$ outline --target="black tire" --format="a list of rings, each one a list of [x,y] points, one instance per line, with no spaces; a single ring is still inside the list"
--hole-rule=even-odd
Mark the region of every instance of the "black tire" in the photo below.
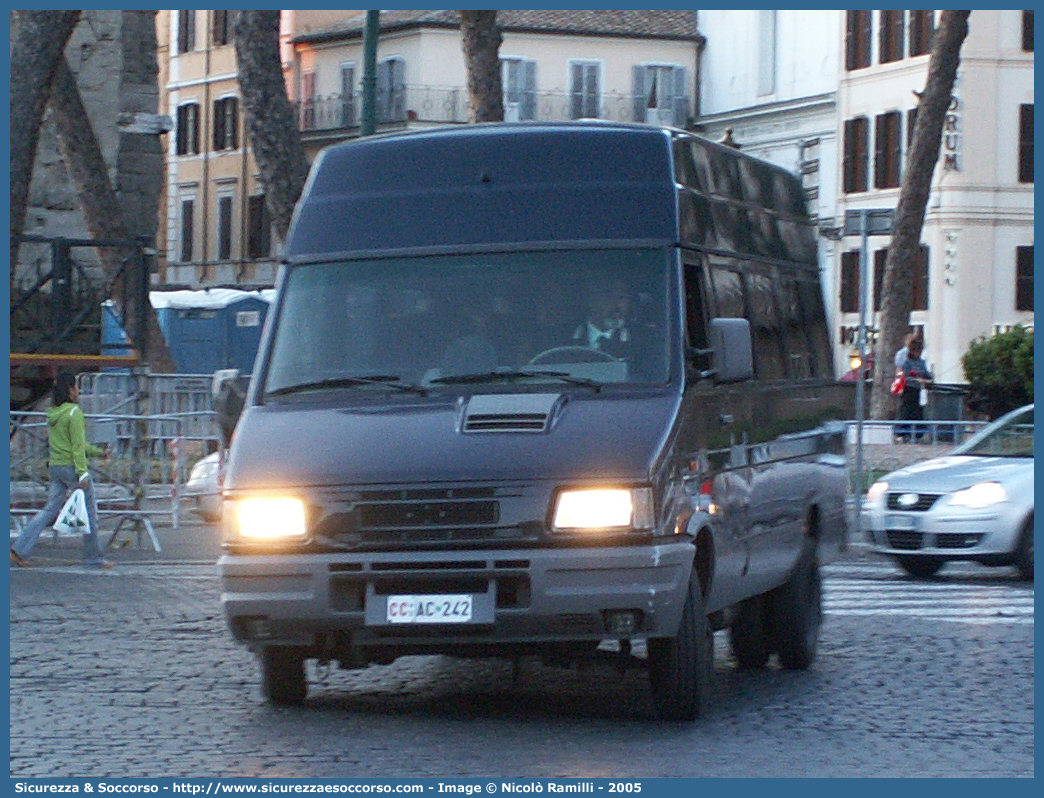
[[[788,582],[771,592],[768,597],[768,617],[774,647],[784,668],[795,670],[807,669],[815,659],[822,618],[821,593],[821,583],[818,565],[815,539],[808,538],[795,568]]]
[[[918,578],[926,578],[936,575],[945,563],[945,559],[936,557],[924,557],[898,556],[895,558],[898,565],[909,575]]]
[[[765,596],[759,595],[743,601],[737,615],[730,628],[730,644],[734,655],[741,667],[751,669],[764,668],[772,652],[771,634],[768,622]]]
[[[277,705],[295,705],[303,702],[307,694],[307,684],[305,670],[305,657],[299,649],[293,647],[277,646],[267,646],[262,650],[260,657],[262,672],[262,692],[267,701]]]
[[[651,692],[660,715],[664,720],[683,721],[694,721],[706,704],[710,688],[710,680],[713,667],[713,633],[706,616],[697,576],[694,570],[691,575],[677,635],[672,638],[653,638],[648,641],[648,661]]]
[[[1032,513],[1024,525],[1014,554],[1014,564],[1018,571],[1021,579],[1027,581],[1034,581],[1034,539],[1033,518]]]

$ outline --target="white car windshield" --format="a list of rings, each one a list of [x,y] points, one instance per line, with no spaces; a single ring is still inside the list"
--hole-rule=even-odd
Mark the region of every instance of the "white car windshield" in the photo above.
[[[1017,457],[1034,457],[1033,439],[1034,435],[1033,406],[1022,411],[999,419],[954,452],[956,454],[982,456]]]
[[[332,389],[366,392],[426,392],[460,384],[543,384],[561,382],[591,386],[664,383],[669,375],[669,251],[665,249],[599,249],[388,258],[296,266],[288,273],[265,384],[265,396],[301,394]]]

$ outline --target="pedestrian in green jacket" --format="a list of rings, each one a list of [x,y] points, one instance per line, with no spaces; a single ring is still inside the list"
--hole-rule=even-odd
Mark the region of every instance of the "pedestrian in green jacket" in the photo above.
[[[104,557],[99,542],[99,521],[93,485],[87,466],[87,458],[106,455],[104,449],[86,442],[84,416],[78,404],[79,394],[74,375],[69,372],[62,372],[57,375],[53,388],[53,406],[47,410],[50,455],[49,462],[49,496],[44,508],[29,521],[11,547],[11,564],[23,567],[29,566],[28,557],[43,530],[54,523],[69,494],[78,487],[84,490],[89,522],[88,530],[83,537],[85,564],[109,569],[113,564]]]

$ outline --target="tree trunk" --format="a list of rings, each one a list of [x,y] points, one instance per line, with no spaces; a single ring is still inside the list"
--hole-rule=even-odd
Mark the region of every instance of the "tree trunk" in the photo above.
[[[65,47],[79,19],[80,10],[68,11],[14,11],[11,16],[12,34],[10,61],[10,162],[11,275],[16,269],[18,249],[16,238],[22,234],[41,124],[58,63],[62,60]]]
[[[83,104],[75,78],[63,56],[59,61],[55,74],[50,99],[60,153],[65,163],[91,236],[96,239],[128,240],[132,237],[125,224],[117,196],[110,183],[107,166]],[[118,303],[125,327],[132,336],[137,336],[136,323],[144,299],[148,329],[148,344],[142,355],[154,373],[169,373],[175,371],[175,365],[159,327],[155,311],[146,298],[141,296],[139,277],[131,264],[128,271],[118,278],[122,262],[132,250],[99,246],[98,253],[107,281],[118,280],[113,285],[114,299],[127,298]],[[121,285],[124,290],[114,290]]]
[[[468,93],[471,107],[469,122],[502,122],[504,118],[503,98],[499,54],[502,37],[496,21],[497,10],[461,10],[460,14],[463,52],[466,64]]]
[[[250,142],[265,192],[266,203],[280,240],[286,241],[294,208],[303,190],[309,169],[301,141],[294,112],[287,95],[279,48],[280,10],[243,10],[235,13],[234,42],[239,72],[239,80]]]
[[[920,98],[913,137],[902,181],[895,217],[895,228],[886,259],[882,290],[881,332],[876,345],[876,366],[871,394],[870,418],[883,419],[890,417],[893,401],[889,389],[894,377],[893,356],[902,347],[904,336],[908,333],[913,302],[912,289],[912,270],[916,261],[934,169],[939,156],[944,118],[950,103],[962,44],[967,35],[969,11],[942,11],[929,62],[925,88]]]

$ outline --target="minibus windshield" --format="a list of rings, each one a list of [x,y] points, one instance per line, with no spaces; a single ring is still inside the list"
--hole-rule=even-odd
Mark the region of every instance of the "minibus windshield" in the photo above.
[[[669,373],[669,249],[656,249],[584,249],[370,259],[294,266],[287,275],[265,383],[265,396],[337,390],[394,392],[440,390],[466,385],[470,391],[534,385],[546,390],[549,382],[595,388],[616,384],[665,383]]]

